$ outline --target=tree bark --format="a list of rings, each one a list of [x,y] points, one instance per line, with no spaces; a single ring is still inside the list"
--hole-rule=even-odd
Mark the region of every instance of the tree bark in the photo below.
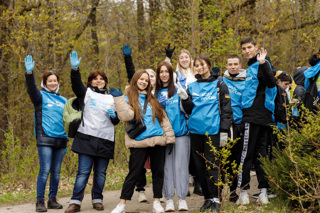
[[[143,52],[145,44],[145,39],[144,26],[145,22],[144,17],[144,9],[143,0],[137,0],[137,24],[138,42],[138,48],[139,52]]]

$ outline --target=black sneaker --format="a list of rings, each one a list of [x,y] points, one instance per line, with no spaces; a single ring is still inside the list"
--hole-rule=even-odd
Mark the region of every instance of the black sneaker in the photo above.
[[[211,212],[216,212],[216,213],[220,212],[220,204],[216,202],[214,202],[212,206],[211,204]]]
[[[239,196],[235,193],[237,192],[234,192],[230,194],[230,196],[229,201],[235,203],[236,203],[236,202],[239,198]]]
[[[268,191],[267,194],[267,195],[269,199],[277,197],[277,195],[276,194],[272,194],[272,193]],[[254,194],[253,197],[253,198],[258,199],[258,198],[260,194],[261,193],[256,193],[258,194]]]
[[[37,200],[36,207],[36,212],[47,212],[47,209],[43,200],[39,200],[38,202]]]
[[[63,207],[62,205],[57,202],[56,198],[53,198],[49,200],[48,201],[47,203],[48,209],[62,209]]]
[[[209,209],[212,208],[210,209],[214,208],[212,206],[215,204],[210,200],[205,200],[204,204],[203,205],[200,209],[200,212],[204,212]]]

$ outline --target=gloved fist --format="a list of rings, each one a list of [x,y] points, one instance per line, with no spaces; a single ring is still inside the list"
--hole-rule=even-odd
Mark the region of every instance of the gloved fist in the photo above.
[[[32,72],[34,67],[34,61],[32,61],[32,57],[33,56],[29,55],[23,60],[25,60],[25,64],[26,70],[28,73]]]
[[[166,49],[165,47],[166,56],[169,58],[171,58],[175,49],[175,48],[174,46],[171,50],[170,47],[170,42],[167,47]]]
[[[114,87],[110,87],[109,92],[109,94],[113,96],[114,97],[119,97],[123,95],[122,90],[121,92],[121,87],[119,87],[119,90],[115,89]]]
[[[78,68],[81,61],[81,58],[78,59],[78,55],[76,51],[73,50],[71,54],[70,52],[70,62],[73,69],[77,69]]]
[[[212,70],[213,73],[218,74],[220,71],[221,70],[217,67],[213,67]]]
[[[172,153],[173,149],[173,144],[167,144],[168,155],[170,155]]]
[[[227,145],[228,139],[228,133],[224,132],[220,132],[220,147],[225,147]]]
[[[115,118],[116,116],[115,112],[111,109],[108,108],[107,111],[111,118]]]
[[[165,96],[161,94],[158,100],[163,108],[165,108],[166,102],[166,96]]]
[[[121,47],[123,54],[124,55],[128,56],[132,54],[131,53],[132,48],[127,44],[125,45],[122,47]]]
[[[176,89],[177,87],[177,93],[182,100],[184,100],[188,99],[188,95],[184,88],[183,88],[179,82],[176,84],[175,85]]]
[[[177,73],[178,81],[184,89],[185,87],[186,89],[186,79],[183,75],[183,72],[182,69],[180,74],[179,71]]]

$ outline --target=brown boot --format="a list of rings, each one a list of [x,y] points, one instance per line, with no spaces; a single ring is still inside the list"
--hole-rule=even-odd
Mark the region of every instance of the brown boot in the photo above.
[[[80,210],[80,205],[76,204],[69,204],[68,208],[65,210],[65,213],[70,213],[79,212]]]
[[[105,210],[104,209],[104,207],[102,203],[93,203],[93,208],[99,211]]]

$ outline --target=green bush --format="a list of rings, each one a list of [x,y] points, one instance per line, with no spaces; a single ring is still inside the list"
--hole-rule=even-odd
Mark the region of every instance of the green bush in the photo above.
[[[298,122],[299,128],[294,129],[290,128],[281,133],[279,130],[274,129],[278,136],[279,143],[283,143],[284,149],[282,150],[277,147],[274,151],[275,159],[271,160],[267,159],[262,159],[263,167],[274,191],[284,200],[290,199],[292,201],[288,204],[294,208],[300,209],[305,211],[318,212],[320,211],[320,141],[320,114],[307,113],[304,117],[304,122]]]

